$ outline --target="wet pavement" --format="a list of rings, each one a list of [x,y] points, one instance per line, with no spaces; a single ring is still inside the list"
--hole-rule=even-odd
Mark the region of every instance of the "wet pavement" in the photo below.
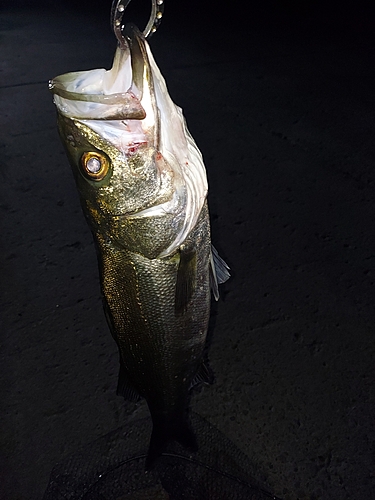
[[[369,38],[299,30],[251,26],[248,33],[237,35],[231,28],[225,37],[213,37],[198,22],[193,37],[188,27],[168,26],[167,5],[163,25],[149,43],[175,102],[183,108],[188,125],[204,156],[209,179],[213,242],[232,269],[232,279],[222,287],[222,300],[214,308],[209,359],[216,378],[215,384],[193,395],[192,408],[219,429],[248,456],[260,481],[283,500],[331,499],[342,500],[372,499],[375,494],[374,295],[374,53]],[[75,184],[57,132],[55,110],[48,89],[48,79],[68,71],[110,66],[115,48],[106,13],[89,17],[68,7],[55,12],[49,8],[22,12],[7,9],[0,12],[0,160],[2,179],[0,186],[1,271],[0,500],[37,500],[43,496],[52,467],[76,449],[146,413],[145,403],[127,405],[115,395],[118,365],[117,350],[108,330],[102,308],[94,244],[79,205]]]

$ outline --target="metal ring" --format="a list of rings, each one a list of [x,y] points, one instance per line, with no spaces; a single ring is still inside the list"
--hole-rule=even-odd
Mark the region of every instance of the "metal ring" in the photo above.
[[[120,46],[124,46],[126,43],[122,34],[124,26],[122,23],[124,13],[131,0],[113,0],[111,12],[111,23],[112,27]],[[152,5],[150,18],[143,32],[145,38],[149,38],[156,31],[160,24],[163,15],[164,7],[164,0],[151,0]]]

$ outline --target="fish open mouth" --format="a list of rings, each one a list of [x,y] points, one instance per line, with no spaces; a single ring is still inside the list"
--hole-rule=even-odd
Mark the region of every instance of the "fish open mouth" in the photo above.
[[[159,135],[159,128],[158,113],[155,99],[152,72],[145,38],[135,25],[129,24],[125,26],[122,42],[117,48],[111,70],[99,69],[68,73],[57,77],[50,81],[49,87],[54,95],[54,101],[61,114],[83,122],[107,140],[128,157],[135,153],[141,145],[149,145],[158,149]]]
[[[144,108],[152,104],[149,99],[150,91],[147,87],[152,86],[152,79],[145,44],[145,38],[136,26],[130,24],[125,27],[123,43],[117,48],[111,70],[99,69],[67,73],[50,80],[49,88],[54,95],[54,101],[57,107],[62,114],[71,118],[86,120],[142,120],[154,110]]]

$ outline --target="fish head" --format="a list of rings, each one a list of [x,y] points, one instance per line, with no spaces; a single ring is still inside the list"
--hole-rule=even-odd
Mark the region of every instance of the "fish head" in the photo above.
[[[74,172],[83,208],[93,230],[103,228],[109,233],[114,221],[121,217],[160,217],[166,213],[172,222],[173,232],[161,253],[165,256],[173,253],[184,240],[197,221],[207,195],[207,181],[201,153],[187,129],[181,109],[174,104],[144,36],[134,25],[127,25],[124,30],[124,42],[117,47],[111,70],[99,69],[70,73],[51,79],[50,86],[58,112],[59,132]]]
[[[128,217],[156,204],[168,202],[173,196],[173,171],[160,153],[153,146],[146,143],[136,144],[133,151],[127,144],[127,151],[115,146],[84,122],[58,114],[58,121],[59,132],[64,144],[66,152],[70,162],[80,195],[82,206],[92,228],[109,229],[119,219]],[[136,123],[128,126],[136,127]]]

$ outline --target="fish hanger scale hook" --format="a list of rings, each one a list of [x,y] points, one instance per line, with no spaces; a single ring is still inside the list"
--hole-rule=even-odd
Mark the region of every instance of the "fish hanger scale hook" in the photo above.
[[[124,13],[131,0],[113,0],[111,12],[111,24],[116,37],[120,46],[128,45],[127,44],[122,33],[124,26],[122,22]],[[151,0],[152,6],[149,20],[143,32],[145,38],[149,38],[158,28],[162,18],[164,9],[164,0]]]

